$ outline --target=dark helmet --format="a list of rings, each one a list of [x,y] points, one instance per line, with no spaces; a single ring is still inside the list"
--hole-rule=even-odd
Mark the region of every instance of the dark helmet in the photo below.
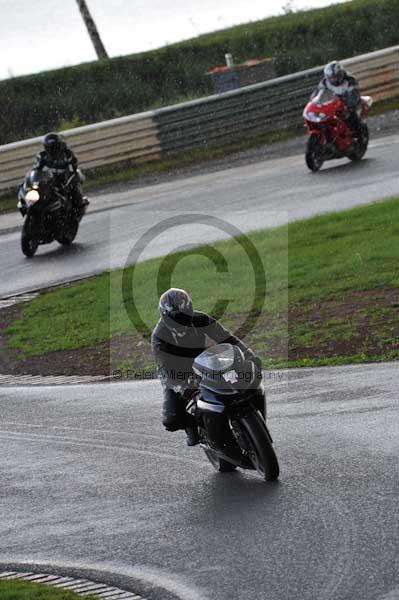
[[[184,290],[176,288],[171,288],[163,293],[160,298],[159,305],[160,315],[163,322],[168,329],[180,337],[184,336],[186,332],[186,328],[192,326],[193,320],[193,306],[191,297]]]
[[[343,66],[337,61],[334,61],[328,64],[327,64],[324,70],[324,75],[326,79],[331,85],[336,86],[340,86],[343,82],[346,75],[346,72]]]
[[[45,135],[43,140],[43,144],[46,151],[51,157],[55,157],[59,155],[61,151],[65,148],[65,143],[63,139],[59,134],[55,133],[49,133]]]

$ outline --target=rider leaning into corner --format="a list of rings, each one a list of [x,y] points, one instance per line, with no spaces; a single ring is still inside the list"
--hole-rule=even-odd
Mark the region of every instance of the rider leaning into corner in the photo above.
[[[246,359],[252,360],[257,368],[261,371],[261,359],[239,339],[223,327],[217,320],[205,313],[193,310],[193,304],[189,295],[183,290],[176,288],[171,288],[162,294],[159,301],[160,319],[152,334],[152,351],[159,371],[164,393],[163,412],[163,425],[169,431],[175,431],[185,429],[187,436],[187,445],[192,446],[199,442],[197,428],[185,410],[186,402],[182,394],[182,388],[193,375],[192,366],[195,358],[207,348],[214,344],[227,343],[238,346],[242,351]],[[263,386],[260,385],[253,401],[265,417],[265,398]]]
[[[338,61],[334,61],[327,64],[324,70],[324,77],[312,94],[312,98],[316,97],[321,91],[327,89],[331,91],[345,102],[348,112],[346,120],[354,135],[361,136],[361,122],[358,112],[361,105],[361,98],[358,81],[349,73],[345,69]]]
[[[71,195],[72,201],[76,208],[80,208],[89,204],[88,199],[82,195],[78,170],[78,161],[75,155],[65,142],[62,136],[56,133],[48,133],[43,139],[43,144],[44,148],[36,157],[33,169],[50,171],[62,185],[69,181],[68,186]]]

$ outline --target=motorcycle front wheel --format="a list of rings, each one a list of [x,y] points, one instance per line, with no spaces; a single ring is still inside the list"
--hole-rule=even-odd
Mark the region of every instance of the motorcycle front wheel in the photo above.
[[[316,135],[312,135],[307,141],[305,158],[307,166],[312,172],[316,172],[320,170],[324,163],[323,148],[318,137]]]
[[[369,142],[369,130],[367,125],[364,122],[362,125],[362,132],[361,139],[356,142],[356,146],[353,152],[348,155],[349,159],[354,162],[360,161],[365,155],[367,151]]]
[[[61,234],[57,237],[57,241],[63,245],[68,245],[72,244],[78,232],[79,223],[74,217],[70,222],[66,224],[64,229]]]
[[[35,237],[33,231],[33,225],[30,217],[27,217],[23,225],[21,237],[21,248],[24,255],[29,258],[33,257],[37,250],[39,243]]]
[[[279,463],[273,448],[271,440],[264,425],[257,414],[252,414],[248,416],[241,418],[239,422],[241,428],[248,443],[250,458],[255,470],[260,474],[265,481],[269,482],[277,480],[279,476]]]

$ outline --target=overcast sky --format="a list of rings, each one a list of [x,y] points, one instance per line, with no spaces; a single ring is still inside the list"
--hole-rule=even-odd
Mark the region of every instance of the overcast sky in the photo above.
[[[282,13],[286,0],[88,0],[87,1],[109,55],[114,56],[152,49],[204,33]],[[0,79],[93,60],[96,56],[78,11],[76,0],[0,0]],[[345,0],[294,0],[294,8],[312,7],[317,8]]]

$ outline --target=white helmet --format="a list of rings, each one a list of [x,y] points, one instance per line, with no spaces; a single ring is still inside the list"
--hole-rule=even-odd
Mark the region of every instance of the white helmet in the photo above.
[[[346,72],[343,66],[337,61],[333,61],[326,65],[324,71],[324,75],[327,81],[333,86],[340,86],[343,82],[346,75]]]

